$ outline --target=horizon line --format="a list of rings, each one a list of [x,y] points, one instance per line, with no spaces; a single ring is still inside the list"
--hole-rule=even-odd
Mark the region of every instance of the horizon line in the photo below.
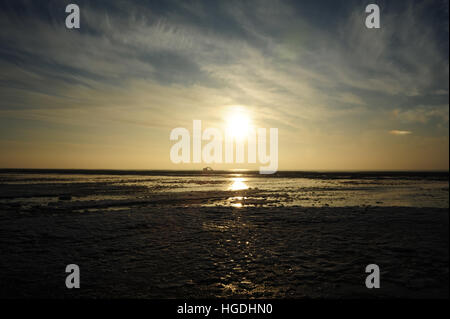
[[[327,173],[342,173],[340,172],[354,173],[386,172],[412,172],[421,173],[436,172],[449,173],[450,169],[380,169],[364,169],[360,170],[342,169],[333,169],[329,170],[325,169],[313,169],[309,170],[293,169],[286,169],[284,170],[279,170],[273,174],[281,172],[286,172]],[[167,171],[171,171],[175,172],[179,171],[192,172],[201,172],[201,169],[133,169],[103,168],[0,168],[0,171],[22,171],[26,170],[47,171],[123,171],[134,172]],[[237,171],[250,172],[260,172],[256,169],[244,169],[239,168],[235,169],[221,169],[213,170],[213,172],[233,172]]]

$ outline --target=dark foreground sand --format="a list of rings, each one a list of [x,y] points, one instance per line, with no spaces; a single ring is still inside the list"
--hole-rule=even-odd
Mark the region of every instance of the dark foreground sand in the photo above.
[[[448,213],[446,209],[368,207],[344,208],[225,208],[178,208],[156,207],[131,210],[87,213],[40,211],[23,212],[12,209],[0,209],[0,298],[36,297],[43,298],[197,298],[231,297],[244,298],[354,298],[358,297],[381,298],[449,298],[449,277],[448,258],[449,250]],[[65,266],[72,263],[79,264],[81,271],[81,289],[68,290],[65,286]],[[365,266],[373,262],[381,267],[381,288],[369,290],[365,286]]]

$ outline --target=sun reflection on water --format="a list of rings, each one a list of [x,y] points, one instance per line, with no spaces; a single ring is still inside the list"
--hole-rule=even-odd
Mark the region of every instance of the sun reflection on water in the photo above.
[[[243,178],[232,178],[232,183],[229,188],[229,190],[236,191],[241,190],[245,190],[249,188],[247,184],[244,182],[247,181]]]

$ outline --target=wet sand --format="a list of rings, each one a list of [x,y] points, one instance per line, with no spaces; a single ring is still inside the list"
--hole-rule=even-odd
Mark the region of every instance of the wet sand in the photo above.
[[[0,298],[214,298],[218,297],[257,298],[449,298],[449,258],[448,209],[401,207],[241,207],[178,207],[153,204],[149,206],[129,208],[118,211],[72,211],[49,207],[25,209],[10,204],[0,207]],[[65,286],[65,265],[74,263],[81,268],[81,288],[69,290]],[[374,263],[380,266],[381,272],[381,289],[369,289],[365,287],[365,266]]]

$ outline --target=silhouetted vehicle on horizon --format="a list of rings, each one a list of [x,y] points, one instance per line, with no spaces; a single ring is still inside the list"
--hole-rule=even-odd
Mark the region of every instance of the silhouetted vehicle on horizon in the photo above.
[[[206,174],[214,172],[212,171],[214,170],[210,167],[206,167],[202,169],[202,173],[206,173]]]

